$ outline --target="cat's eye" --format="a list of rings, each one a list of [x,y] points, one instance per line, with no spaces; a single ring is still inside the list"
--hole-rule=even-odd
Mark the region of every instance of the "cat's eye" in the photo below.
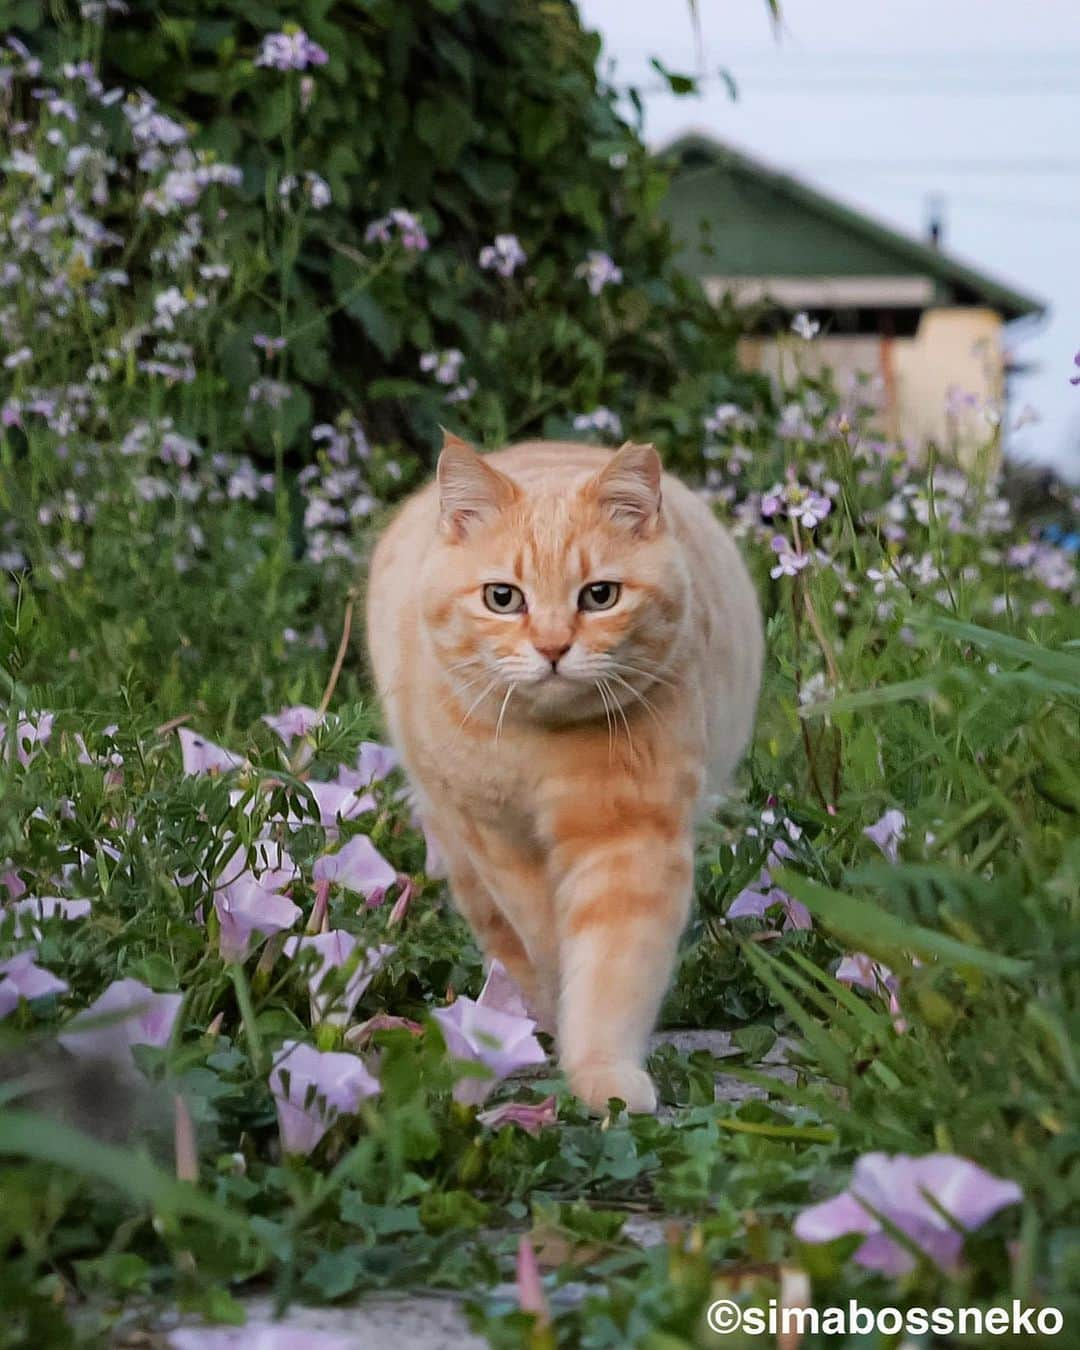
[[[526,607],[524,595],[520,588],[512,585],[500,583],[492,583],[484,587],[483,596],[485,604],[489,610],[499,614],[510,614],[523,611]]]
[[[578,598],[578,608],[587,611],[600,611],[612,608],[618,600],[621,592],[621,587],[619,583],[602,581],[583,586]]]

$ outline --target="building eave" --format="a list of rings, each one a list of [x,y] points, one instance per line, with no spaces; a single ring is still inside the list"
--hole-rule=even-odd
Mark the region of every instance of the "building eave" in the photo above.
[[[914,271],[948,287],[972,293],[973,303],[986,305],[998,311],[1006,322],[1046,313],[1046,304],[1009,286],[945,252],[921,242],[820,191],[788,173],[775,168],[702,132],[687,132],[668,143],[657,152],[660,157],[684,156],[688,150],[697,150],[707,162],[693,172],[704,173],[719,167],[763,182],[801,207],[829,220],[844,229],[857,231],[895,255]]]

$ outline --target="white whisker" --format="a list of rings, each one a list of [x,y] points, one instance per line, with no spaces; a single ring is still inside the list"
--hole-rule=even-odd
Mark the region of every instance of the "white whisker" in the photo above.
[[[638,700],[643,705],[658,727],[663,729],[663,725],[652,703],[642,694],[631,685],[616,672],[610,671],[610,677],[622,686]]]
[[[621,717],[627,737],[629,753],[633,756],[634,749],[632,735],[626,714],[621,704],[607,685],[606,681],[601,681],[605,688],[607,689],[616,713]]]
[[[466,712],[459,725],[459,730],[464,727],[472,713],[479,705],[495,688],[499,682],[498,677],[494,677],[470,706]]]
[[[517,687],[516,683],[512,682],[508,687],[501,706],[496,725],[495,734],[495,744],[498,745],[504,715],[506,711],[511,698]]]
[[[600,697],[604,709],[608,735],[609,757],[609,765],[613,756],[614,741],[613,736],[613,723],[609,705],[609,697],[601,680],[594,680],[594,685]]]
[[[650,669],[625,662],[616,661],[609,658],[608,664],[610,668],[644,676],[648,679],[673,689],[679,688],[673,681],[669,680]]]

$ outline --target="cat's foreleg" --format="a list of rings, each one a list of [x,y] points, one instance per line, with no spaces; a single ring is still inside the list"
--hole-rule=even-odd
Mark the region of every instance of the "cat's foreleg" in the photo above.
[[[449,881],[456,905],[471,927],[486,958],[499,960],[519,986],[531,1013],[542,1030],[554,1031],[555,1023],[553,977],[543,961],[534,961],[517,930],[501,910],[490,890],[471,863],[462,857],[449,862]]]
[[[574,1092],[593,1109],[603,1110],[611,1096],[624,1100],[631,1111],[653,1112],[656,1106],[655,1089],[643,1066],[648,1043],[673,967],[678,941],[688,916],[692,883],[692,841],[654,817],[650,819],[623,818],[617,831],[595,842],[583,841],[564,872],[557,892],[561,955],[559,1042],[560,1060]]]

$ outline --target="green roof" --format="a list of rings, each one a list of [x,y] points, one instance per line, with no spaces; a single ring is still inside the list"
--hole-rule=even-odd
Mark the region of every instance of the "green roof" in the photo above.
[[[850,277],[917,276],[932,280],[937,304],[984,305],[1000,312],[1006,321],[1044,312],[1045,305],[933,247],[905,235],[779,171],[706,136],[693,133],[679,138],[659,152],[664,159],[674,157],[679,163],[662,212],[685,251],[682,262],[698,276],[745,277]]]

